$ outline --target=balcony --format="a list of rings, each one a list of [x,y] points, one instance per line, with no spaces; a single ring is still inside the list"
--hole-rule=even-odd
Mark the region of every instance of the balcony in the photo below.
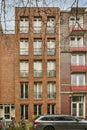
[[[56,49],[54,48],[47,48],[47,54],[48,56],[53,55],[55,55],[56,51]]]
[[[34,99],[38,100],[41,99],[42,99],[42,92],[34,92]]]
[[[69,32],[71,32],[75,30],[84,30],[83,26],[70,26],[69,28]]]
[[[34,48],[34,53],[35,57],[37,55],[42,55],[42,48]]]
[[[77,66],[73,65],[71,67],[71,71],[87,71],[87,66],[85,65],[77,65],[79,66],[75,65]]]
[[[42,27],[40,26],[34,26],[34,33],[42,33]]]
[[[83,52],[87,51],[87,48],[85,46],[79,47],[81,46],[76,47],[78,46],[74,47],[70,46],[72,47],[69,47],[69,49],[71,52],[75,51],[73,52],[78,51],[82,51],[80,52],[84,51]]]
[[[48,70],[47,74],[49,78],[50,77],[56,77],[56,71],[54,70]]]
[[[34,70],[34,77],[42,77],[42,70]]]
[[[20,77],[28,77],[28,71],[24,70],[20,71]]]
[[[47,26],[47,33],[51,33],[49,34],[53,33],[51,34],[55,33],[55,27]]]
[[[29,26],[20,26],[20,33],[28,33],[29,29]]]
[[[82,85],[80,86],[71,86],[71,91],[76,91],[80,92],[83,91],[87,91],[87,86]]]
[[[48,99],[55,99],[56,97],[56,93],[54,92],[49,92],[47,96],[48,96]]]

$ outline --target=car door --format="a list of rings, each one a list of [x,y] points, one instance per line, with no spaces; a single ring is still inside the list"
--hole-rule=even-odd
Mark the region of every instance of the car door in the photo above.
[[[68,121],[68,129],[71,130],[83,130],[85,128],[85,124],[80,121],[79,119],[69,116],[68,117],[66,116],[65,115],[64,119],[67,123]]]
[[[84,123],[82,123],[78,120],[76,120],[76,118],[69,116],[64,116],[66,117],[62,116],[60,117],[55,117],[55,123],[54,121],[55,130],[59,130],[57,129],[62,130],[83,130],[85,127]]]
[[[57,116],[56,118],[55,116],[54,127],[55,125],[55,130],[59,130],[57,129],[62,130],[68,130],[69,129],[68,125],[68,121],[65,121],[64,117],[62,116]]]

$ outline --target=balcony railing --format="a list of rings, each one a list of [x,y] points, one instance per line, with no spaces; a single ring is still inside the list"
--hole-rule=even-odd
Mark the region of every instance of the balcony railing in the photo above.
[[[72,47],[69,47],[69,50],[72,51],[87,51],[87,48],[85,46],[81,47],[80,46],[74,47],[70,46]]]
[[[34,33],[42,33],[42,27],[40,26],[34,26]]]
[[[85,65],[71,65],[71,71],[87,71],[87,66]]]
[[[42,92],[34,92],[34,99],[42,99]]]
[[[77,25],[75,21],[75,24],[70,23],[68,24],[70,24],[69,27],[69,31],[71,32],[73,30],[84,30],[83,23],[78,23]]]
[[[28,33],[29,29],[29,26],[20,26],[20,33]]]
[[[34,70],[34,77],[42,77],[42,70]]]
[[[42,48],[34,48],[34,55],[42,55]]]
[[[84,28],[79,26],[75,26],[73,27],[69,27],[69,30],[70,32],[76,30],[84,30]]]
[[[55,48],[47,48],[47,55],[55,55],[55,51],[56,52]]]
[[[47,33],[55,33],[55,27],[47,27]]]
[[[48,94],[48,99],[55,99],[56,97],[56,93],[55,92],[51,92],[49,93]]]
[[[28,77],[28,71],[22,70],[24,71],[20,71],[20,77]]]
[[[87,86],[83,85],[79,86],[71,86],[71,91],[87,91]]]
[[[56,71],[54,70],[48,70],[47,75],[48,73],[48,77],[56,77]]]
[[[20,55],[28,55],[28,49],[20,48]]]

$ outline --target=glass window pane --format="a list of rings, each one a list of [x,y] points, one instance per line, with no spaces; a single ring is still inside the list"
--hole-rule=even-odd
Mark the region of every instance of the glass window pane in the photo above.
[[[76,104],[73,104],[72,109],[72,115],[75,116],[76,116],[77,111],[77,107]]]

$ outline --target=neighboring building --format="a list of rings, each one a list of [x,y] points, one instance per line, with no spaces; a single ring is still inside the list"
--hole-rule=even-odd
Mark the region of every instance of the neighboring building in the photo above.
[[[60,31],[60,35],[61,55],[60,53],[61,57],[61,79],[61,113],[69,114],[82,118],[87,118],[87,30],[87,11],[83,8],[79,7],[81,8],[73,8],[69,11],[63,11],[61,12]]]
[[[60,71],[60,58],[59,37],[59,18],[60,12],[59,8],[29,8],[17,7],[19,8],[15,8],[15,34],[1,34],[0,37],[1,44],[0,45],[0,117],[5,117],[8,121],[11,120],[11,117],[15,117],[18,122],[23,116],[26,120],[32,120],[36,115],[47,114],[53,114],[60,113]]]
[[[0,33],[0,40],[1,41],[0,48],[0,117],[5,117],[9,122],[11,119],[11,117],[15,117],[18,122],[23,116],[27,120],[32,120],[35,116],[43,114],[70,114],[82,118],[87,118],[87,30],[87,12],[85,8],[73,8],[68,11],[60,11],[60,9],[56,7],[40,8],[36,7],[32,8],[17,7],[15,10],[15,34],[6,34]]]

